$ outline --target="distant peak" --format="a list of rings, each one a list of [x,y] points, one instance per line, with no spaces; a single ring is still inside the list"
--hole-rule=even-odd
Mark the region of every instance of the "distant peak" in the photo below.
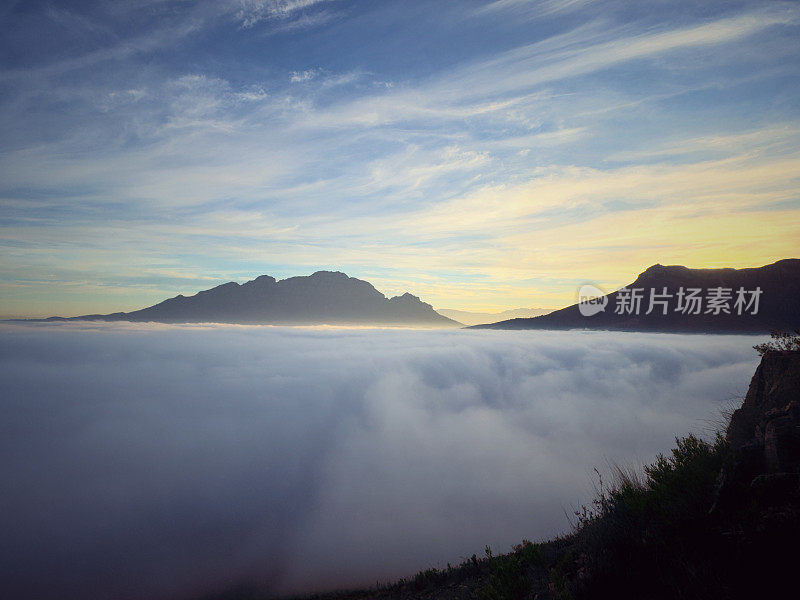
[[[689,270],[689,268],[681,265],[664,265],[657,263],[647,268],[642,274],[653,273],[659,273]]]
[[[312,273],[311,277],[320,278],[333,278],[346,279],[350,277],[343,272],[335,271],[330,271],[323,270]]]
[[[649,280],[657,277],[681,274],[692,270],[687,267],[680,265],[663,265],[658,263],[649,267],[639,275],[639,278],[643,278]]]
[[[257,283],[261,284],[270,283],[275,283],[276,279],[269,275],[260,275],[250,282],[248,283]]]
[[[391,301],[400,302],[398,301],[407,302],[420,302],[420,298],[408,292],[406,292],[401,295],[390,298]]]

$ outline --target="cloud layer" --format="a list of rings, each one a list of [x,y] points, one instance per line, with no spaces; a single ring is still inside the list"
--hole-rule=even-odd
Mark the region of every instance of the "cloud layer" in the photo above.
[[[743,394],[756,362],[752,338],[565,332],[424,331],[248,327],[66,326],[3,326],[0,341],[0,478],[4,486],[0,528],[4,532],[2,592],[9,597],[104,598],[179,597],[249,580],[279,592],[373,582],[410,574],[423,567],[454,563],[489,544],[498,552],[525,538],[539,539],[568,529],[565,513],[590,497],[592,468],[607,469],[608,461],[636,465],[669,448],[675,435],[709,432],[721,409]]]

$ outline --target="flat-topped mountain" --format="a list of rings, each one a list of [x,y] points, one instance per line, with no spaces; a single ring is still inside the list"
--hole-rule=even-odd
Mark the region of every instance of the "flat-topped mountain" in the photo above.
[[[207,322],[253,324],[282,324],[303,325],[312,324],[456,326],[460,324],[435,312],[431,305],[408,293],[388,299],[368,282],[338,272],[320,271],[308,276],[301,276],[278,280],[265,274],[243,284],[229,282],[190,296],[179,295],[141,310],[100,315],[88,315],[66,319],[54,316],[50,320],[87,320],[177,323]]]
[[[800,259],[785,259],[763,267],[739,269],[728,268],[712,269],[693,269],[682,266],[653,265],[639,275],[633,283],[612,293],[597,298],[590,304],[576,304],[539,317],[513,319],[475,327],[498,329],[590,329],[673,332],[766,333],[774,329],[793,330],[800,325]]]

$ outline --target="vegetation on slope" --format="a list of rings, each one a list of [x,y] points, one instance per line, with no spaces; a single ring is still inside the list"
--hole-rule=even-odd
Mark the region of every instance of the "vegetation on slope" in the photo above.
[[[792,578],[793,547],[800,536],[800,499],[796,478],[789,482],[763,478],[742,502],[731,508],[715,507],[720,472],[736,459],[722,435],[710,444],[691,435],[677,440],[675,449],[645,468],[642,477],[618,469],[613,484],[600,483],[593,504],[578,511],[575,529],[569,536],[538,544],[525,540],[507,554],[495,555],[488,546],[483,557],[474,555],[458,566],[424,570],[407,579],[368,590],[336,592],[303,596],[307,600],[471,599],[488,600],[635,598],[642,599],[695,599],[764,597]],[[216,598],[248,600],[264,597],[258,594],[241,591]]]

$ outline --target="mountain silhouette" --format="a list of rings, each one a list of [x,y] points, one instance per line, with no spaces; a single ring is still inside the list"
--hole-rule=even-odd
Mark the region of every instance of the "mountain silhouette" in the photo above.
[[[467,311],[452,309],[437,309],[438,313],[455,320],[466,325],[473,325],[494,323],[502,320],[506,320],[514,318],[530,318],[550,313],[554,309],[542,308],[517,308],[494,313],[484,312]]]
[[[785,259],[762,267],[739,269],[728,268],[712,269],[693,269],[682,266],[653,265],[639,275],[633,283],[606,296],[605,310],[584,317],[578,303],[536,318],[519,318],[473,327],[495,329],[580,329],[712,333],[766,333],[772,330],[794,330],[800,326],[800,259]],[[699,314],[677,310],[681,288],[685,295],[689,289],[699,289],[703,302]],[[747,303],[752,300],[750,292],[760,289],[757,313],[752,305],[746,310],[737,310],[735,303],[739,289],[744,290]],[[721,295],[730,297],[726,305],[729,312],[718,311],[709,305],[708,296],[717,294],[717,288],[722,288]],[[643,290],[640,310],[636,312],[626,310],[618,313],[620,306],[630,309],[628,290]],[[650,314],[646,314],[650,306],[650,296],[653,291],[667,304],[664,315],[664,304],[655,304]]]
[[[388,299],[369,283],[340,272],[319,271],[309,276],[300,276],[279,280],[265,274],[241,285],[235,282],[226,283],[190,296],[179,295],[141,310],[100,315],[87,315],[69,318],[53,317],[46,320],[75,320],[179,323],[212,322],[222,323],[306,325],[310,324],[456,326],[460,323],[436,313],[431,305],[408,293]]]

